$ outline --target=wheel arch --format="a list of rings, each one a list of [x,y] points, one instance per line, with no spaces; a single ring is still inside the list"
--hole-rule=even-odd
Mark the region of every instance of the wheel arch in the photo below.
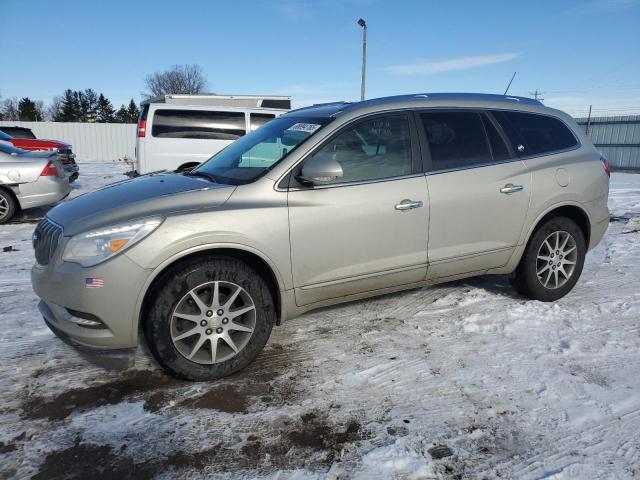
[[[217,246],[208,246],[188,250],[166,260],[156,268],[147,280],[141,292],[136,309],[137,317],[134,322],[132,335],[136,336],[141,326],[143,318],[149,307],[152,294],[163,274],[180,263],[198,257],[225,256],[237,259],[246,263],[259,272],[268,284],[276,303],[276,325],[280,324],[282,312],[282,296],[283,282],[280,274],[271,260],[260,252],[242,245],[221,245]]]
[[[569,203],[568,204],[556,205],[552,206],[548,210],[541,214],[530,229],[524,243],[526,245],[540,226],[550,218],[562,216],[572,219],[577,223],[583,233],[587,247],[589,247],[591,235],[591,220],[586,210],[580,205],[576,203]]]

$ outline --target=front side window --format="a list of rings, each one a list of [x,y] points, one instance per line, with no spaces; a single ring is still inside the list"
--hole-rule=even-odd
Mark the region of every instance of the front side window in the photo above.
[[[277,118],[244,136],[221,151],[197,168],[190,174],[209,176],[220,183],[239,184],[251,183],[272,168],[308,138],[318,132],[332,120],[330,117],[312,117],[290,116],[285,115]]]
[[[465,167],[487,163],[492,160],[482,119],[480,114],[476,112],[431,112],[419,114],[429,146],[433,170],[441,170]]]
[[[548,153],[574,147],[578,144],[575,137],[564,123],[558,119],[545,115],[520,112],[502,111],[493,113],[496,118],[507,132],[510,128],[524,143],[524,148],[523,155],[535,155]],[[520,140],[516,138],[512,140],[516,149]]]
[[[407,175],[412,173],[412,164],[410,130],[407,117],[402,115],[377,118],[361,122],[356,125],[340,133],[314,155],[329,155],[341,165],[343,172],[343,177],[334,182],[338,183],[373,180]]]
[[[244,112],[207,111],[193,110],[161,109],[155,111],[153,118],[152,136],[159,138],[209,139],[210,140],[235,140],[246,134],[245,117]]]

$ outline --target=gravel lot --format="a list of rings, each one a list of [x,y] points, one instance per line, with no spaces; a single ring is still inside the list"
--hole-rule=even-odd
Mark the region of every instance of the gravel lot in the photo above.
[[[139,350],[135,363],[125,370],[103,370],[51,335],[39,316],[28,276],[33,260],[30,237],[41,210],[0,228],[0,427],[0,477],[5,478],[201,478],[446,478],[636,478],[640,477],[640,212],[640,175],[614,174],[610,198],[611,224],[604,241],[588,255],[582,278],[571,295],[552,305],[527,300],[514,294],[503,277],[485,277],[392,295],[310,313],[276,328],[265,351],[250,368],[232,377],[215,383],[184,383],[163,375],[145,351]],[[123,165],[81,165],[81,177],[74,187],[73,196],[123,178]]]

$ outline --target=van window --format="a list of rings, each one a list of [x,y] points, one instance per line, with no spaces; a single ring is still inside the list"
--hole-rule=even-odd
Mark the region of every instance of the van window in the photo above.
[[[164,109],[159,109],[154,112],[152,131],[152,136],[159,138],[180,138],[226,140],[235,140],[246,134],[245,123],[245,114],[241,112],[234,112]]]
[[[412,162],[409,123],[406,116],[388,116],[362,122],[340,133],[314,155],[329,155],[339,163],[343,170],[343,177],[334,181],[340,183],[356,181],[365,181],[407,175],[412,173]]]
[[[492,157],[494,161],[500,161],[509,159],[511,156],[506,144],[493,123],[486,115],[482,115],[482,117],[489,142],[491,147]]]
[[[524,142],[525,149],[522,155],[533,155],[542,154],[574,147],[578,144],[575,137],[565,124],[560,120],[550,116],[545,115],[528,113],[507,111],[494,112],[495,117],[508,133],[510,127],[513,133],[509,134],[510,138],[514,133],[522,139],[512,138],[515,148],[520,142]]]
[[[251,113],[250,114],[250,132],[258,128],[266,123],[271,120],[275,118],[275,114]]]
[[[421,113],[420,117],[430,149],[433,170],[439,170],[466,167],[491,162],[491,155],[480,113],[474,112],[431,112],[429,113]]]

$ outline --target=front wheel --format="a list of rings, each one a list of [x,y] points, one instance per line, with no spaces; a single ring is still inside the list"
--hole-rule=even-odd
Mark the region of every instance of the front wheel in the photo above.
[[[218,379],[243,369],[260,353],[269,338],[276,314],[272,293],[264,279],[246,263],[227,257],[208,258],[198,257],[186,261],[172,268],[163,275],[152,292],[152,303],[143,321],[143,328],[146,340],[153,355],[165,370],[176,377],[198,381]]]
[[[572,290],[579,278],[583,268],[586,252],[586,244],[583,232],[574,220],[566,217],[553,217],[543,223],[530,238],[522,258],[516,270],[510,278],[511,283],[518,292],[529,298],[546,302],[554,301],[564,296]]]

